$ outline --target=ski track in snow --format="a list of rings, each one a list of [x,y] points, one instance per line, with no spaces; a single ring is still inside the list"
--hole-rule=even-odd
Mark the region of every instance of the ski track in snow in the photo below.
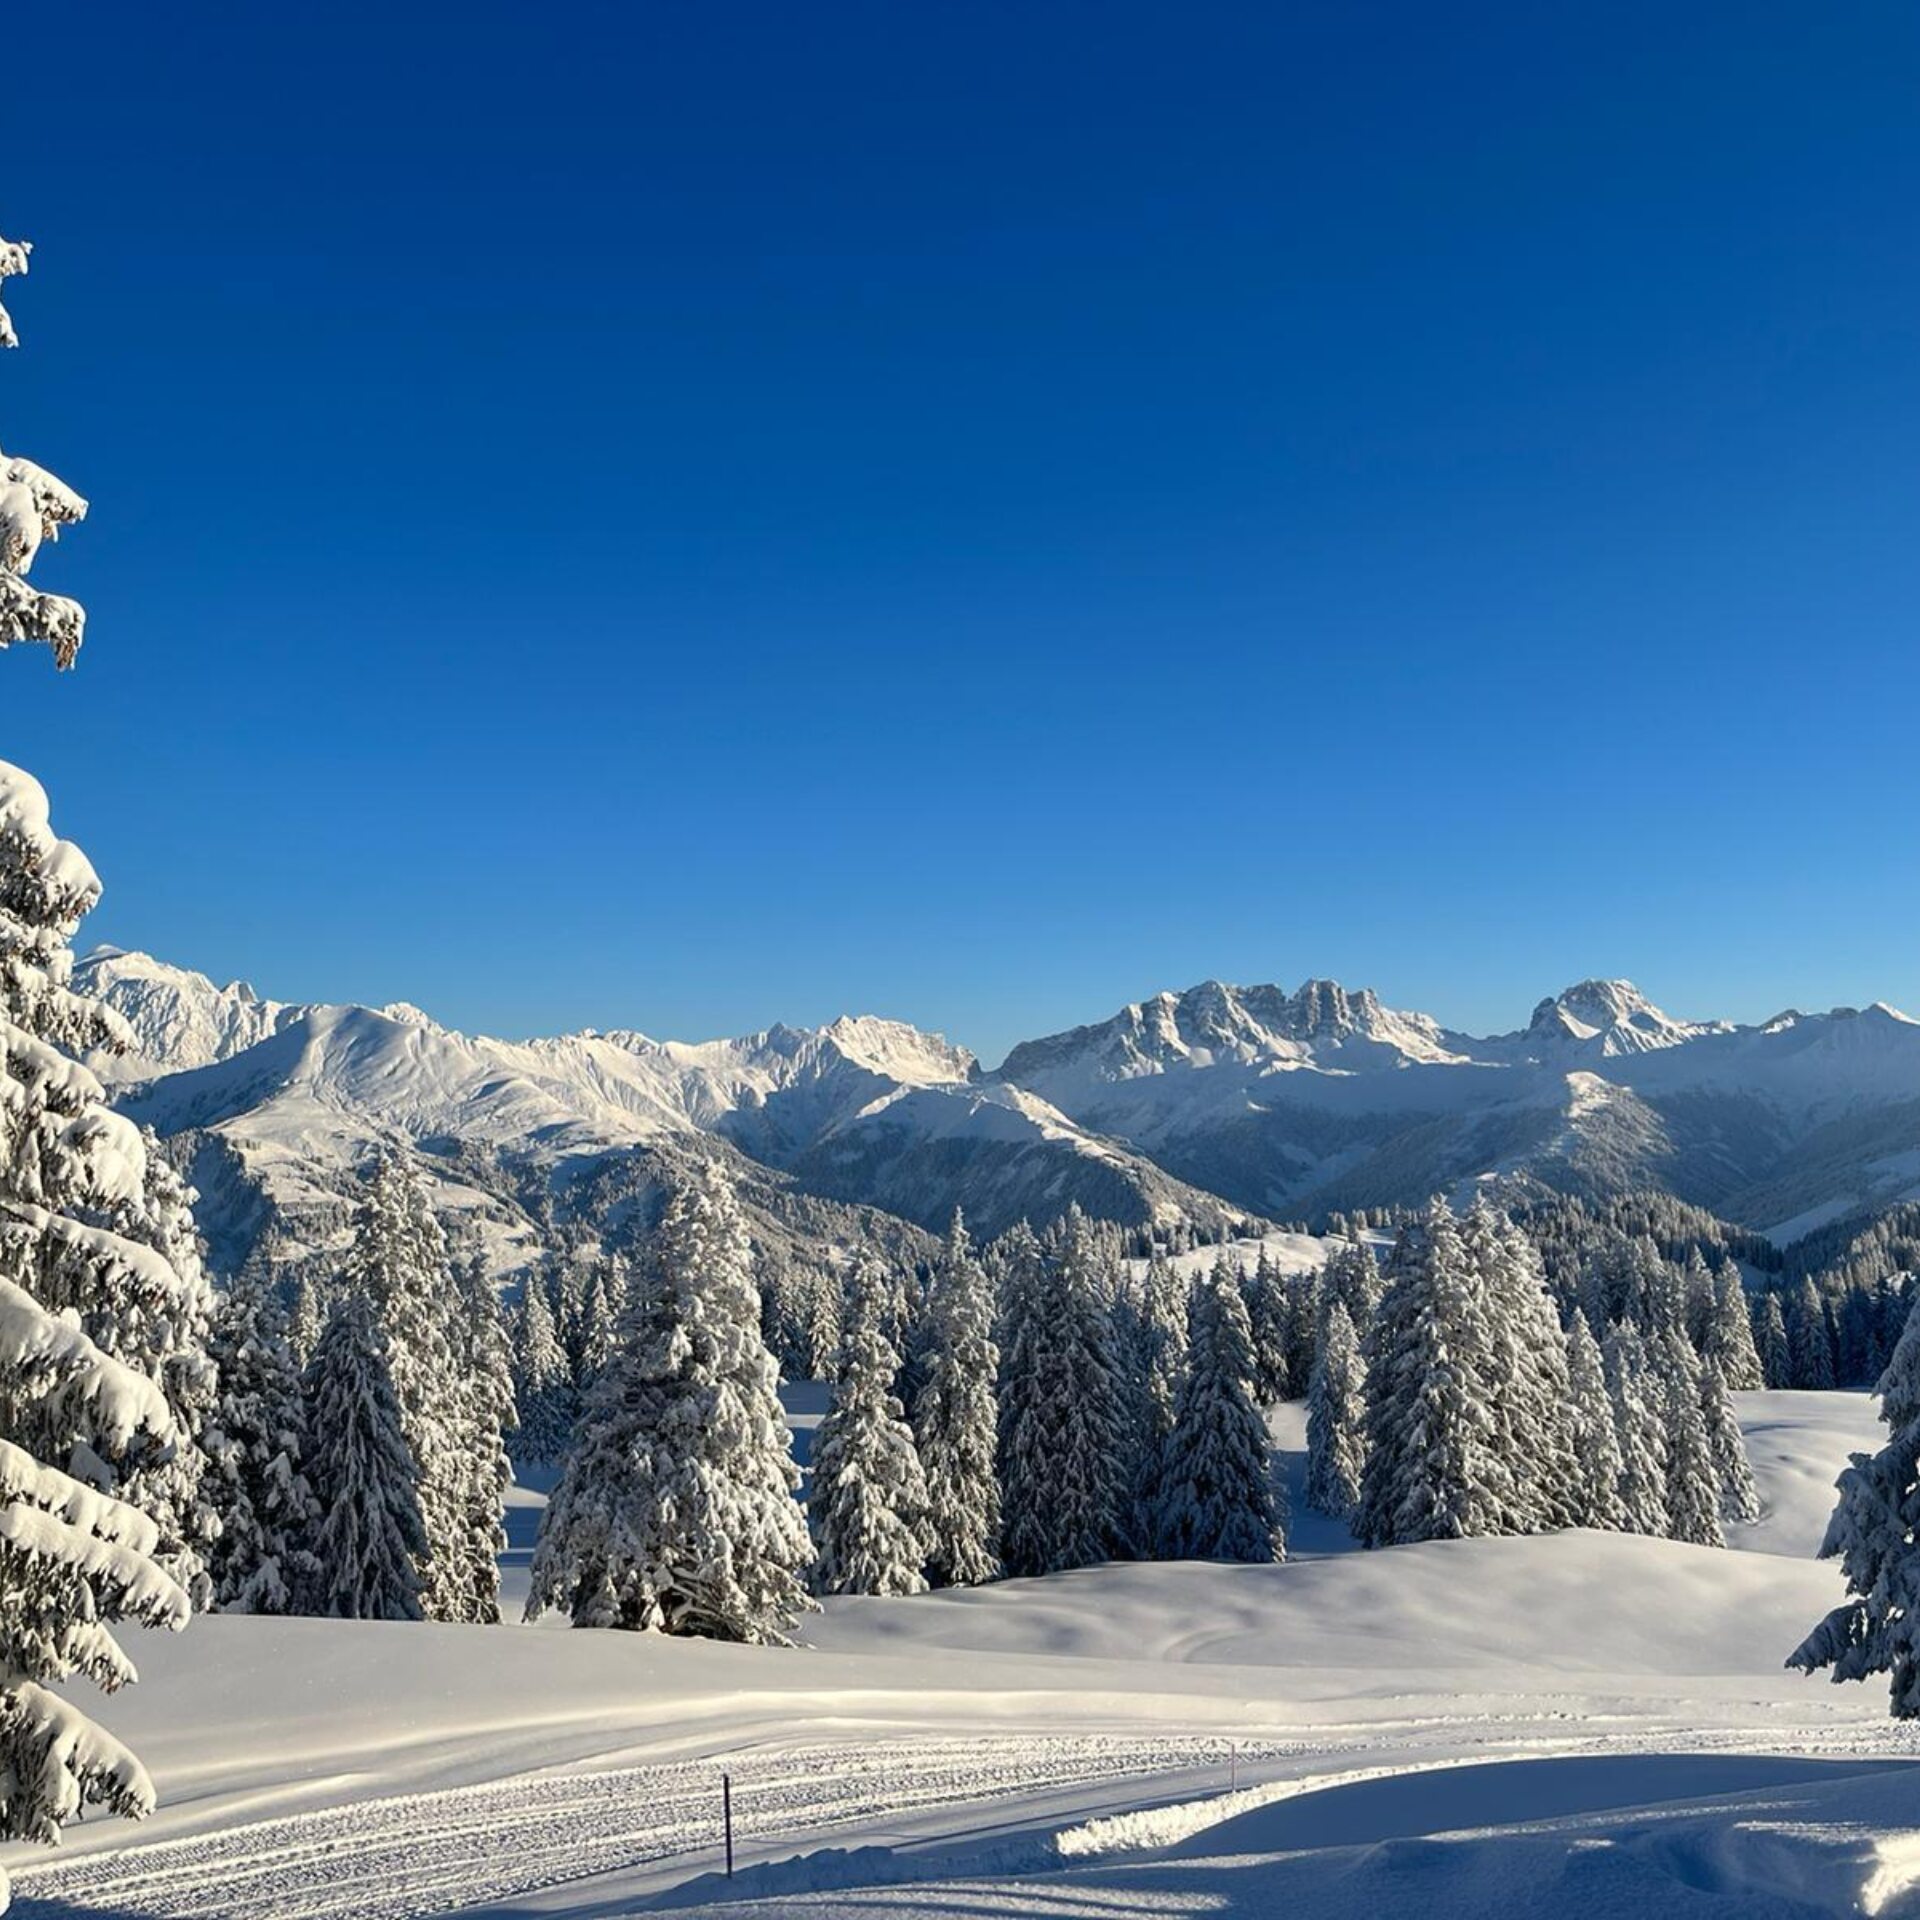
[[[1386,1751],[1394,1760],[1364,1769],[1370,1777],[1487,1759],[1616,1753],[1786,1751],[1820,1757],[1913,1755],[1915,1741],[1900,1727],[1797,1728],[1771,1739],[1758,1727],[1636,1727],[1613,1734],[1577,1731],[1562,1720],[1391,1722],[1292,1740],[1101,1736],[913,1740],[747,1751],[700,1761],[512,1778],[469,1787],[376,1799],[16,1870],[16,1920],[91,1912],[142,1920],[414,1920],[647,1867],[657,1888],[718,1866],[720,1769],[731,1772],[741,1864],[787,1860],[830,1831],[921,1820],[947,1842],[1022,1817],[1007,1803],[1110,1784],[1116,1793],[1097,1831],[1141,1818],[1125,1810],[1167,1806],[1186,1832],[1266,1799],[1352,1778],[1353,1761]],[[969,1827],[927,1817],[973,1807],[993,1811]],[[1246,1789],[1225,1793],[1229,1744]],[[1037,1828],[1035,1865],[1050,1863],[1050,1829]]]

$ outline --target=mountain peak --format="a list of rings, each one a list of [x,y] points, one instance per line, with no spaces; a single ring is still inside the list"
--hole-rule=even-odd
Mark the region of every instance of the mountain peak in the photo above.
[[[1528,1033],[1537,1038],[1595,1046],[1603,1055],[1643,1052],[1675,1045],[1705,1029],[1674,1021],[1627,980],[1591,978],[1572,985],[1553,998],[1541,1001],[1531,1017]]]

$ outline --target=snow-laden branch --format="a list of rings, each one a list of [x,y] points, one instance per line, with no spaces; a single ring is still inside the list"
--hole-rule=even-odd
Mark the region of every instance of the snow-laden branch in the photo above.
[[[10,276],[23,276],[28,272],[31,243],[0,239],[0,279]],[[18,338],[4,305],[0,305],[0,347],[13,347],[18,345]]]

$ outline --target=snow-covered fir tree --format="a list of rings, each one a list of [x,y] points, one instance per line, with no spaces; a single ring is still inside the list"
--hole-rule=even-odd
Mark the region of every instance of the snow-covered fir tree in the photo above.
[[[316,1352],[328,1315],[323,1301],[321,1284],[315,1276],[306,1273],[296,1281],[288,1319],[287,1342],[293,1361],[303,1371]]]
[[[774,1361],[763,1342],[749,1243],[731,1183],[717,1160],[708,1162],[671,1196],[655,1238],[652,1259],[610,1363],[591,1389],[564,1473],[544,1516],[535,1553],[527,1617],[562,1610],[579,1626],[652,1630],[738,1641],[783,1643],[807,1601],[804,1577],[813,1557]]]
[[[870,1255],[857,1260],[848,1290],[842,1348],[829,1408],[815,1436],[809,1506],[817,1555],[813,1584],[823,1594],[902,1595],[926,1590],[925,1566],[930,1554],[928,1490],[913,1436],[893,1387],[901,1362],[886,1332],[891,1315],[890,1286],[884,1266]]]
[[[1284,1342],[1287,1396],[1297,1398],[1305,1396],[1316,1363],[1321,1326],[1321,1273],[1311,1270],[1283,1276],[1278,1282],[1285,1298],[1285,1325]]]
[[[1354,1234],[1340,1241],[1328,1257],[1319,1282],[1322,1300],[1338,1300],[1345,1308],[1357,1337],[1363,1337],[1378,1308],[1382,1282],[1379,1264],[1368,1245]]]
[[[419,1469],[407,1441],[390,1363],[390,1343],[364,1290],[349,1288],[335,1307],[306,1376],[311,1477],[322,1513],[314,1538],[315,1567],[306,1610],[343,1619],[417,1620],[423,1617],[420,1570],[430,1551],[419,1496]]]
[[[1284,1496],[1275,1479],[1257,1379],[1258,1368],[1245,1299],[1230,1266],[1223,1261],[1193,1294],[1189,1313],[1189,1355],[1160,1479],[1161,1511],[1156,1531],[1160,1554],[1168,1558],[1257,1563],[1284,1559]]]
[[[137,1129],[108,1111],[98,1080],[77,1062],[84,1052],[125,1049],[131,1037],[116,1015],[71,990],[71,933],[98,898],[99,884],[80,850],[51,833],[46,795],[29,774],[0,762],[0,1514],[8,1523],[0,1561],[0,1706],[7,1790],[0,1798],[0,1838],[48,1841],[89,1802],[138,1818],[152,1807],[152,1786],[134,1756],[49,1686],[78,1673],[111,1692],[135,1676],[107,1628],[116,1619],[179,1628],[190,1614],[189,1596],[159,1564],[160,1527],[111,1491],[122,1477],[162,1463],[183,1440],[161,1383],[103,1352],[81,1327],[136,1300],[157,1314],[184,1312],[190,1290],[146,1231],[136,1237],[98,1223],[105,1212],[123,1220],[146,1203],[146,1153]]]
[[[1022,1226],[1007,1236],[999,1451],[1003,1502],[1002,1559],[1008,1574],[1027,1577],[1112,1559],[1132,1532],[1131,1493],[1137,1483],[1127,1441],[1137,1432],[1117,1355],[1097,1243],[1086,1217],[1074,1206],[1044,1250]]]
[[[605,1256],[589,1266],[581,1321],[577,1375],[581,1388],[589,1387],[609,1362],[620,1337],[624,1305],[632,1291],[631,1276],[624,1264]]]
[[[1504,1506],[1493,1515],[1492,1531],[1524,1534],[1576,1525],[1580,1502],[1570,1423],[1570,1393],[1565,1337],[1536,1247],[1484,1194],[1477,1197],[1462,1226],[1462,1248],[1478,1282],[1478,1308],[1486,1331],[1488,1388],[1509,1492]]]
[[[82,1312],[82,1327],[105,1352],[144,1373],[163,1389],[179,1428],[179,1442],[163,1456],[132,1464],[120,1477],[117,1493],[155,1520],[160,1530],[159,1562],[187,1591],[197,1611],[212,1605],[214,1587],[205,1561],[221,1528],[216,1505],[205,1485],[207,1470],[204,1436],[218,1392],[217,1370],[208,1350],[215,1297],[205,1275],[202,1244],[191,1211],[196,1196],[170,1163],[158,1138],[149,1129],[142,1134],[146,1171],[139,1203],[113,1209],[106,1218],[122,1232],[159,1252],[178,1277],[179,1289],[171,1299],[158,1303],[131,1293]]]
[[[1242,1276],[1236,1271],[1247,1312],[1255,1360],[1255,1392],[1262,1406],[1272,1404],[1304,1388],[1304,1376],[1297,1386],[1290,1382],[1288,1294],[1285,1281],[1263,1244],[1256,1264]],[[1220,1260],[1232,1265],[1224,1248]]]
[[[1664,1407],[1667,1432],[1666,1503],[1669,1537],[1692,1544],[1718,1547],[1726,1545],[1721,1520],[1722,1475],[1713,1449],[1703,1404],[1699,1365],[1682,1333],[1659,1344],[1656,1366]]]
[[[1622,1457],[1601,1351],[1583,1312],[1576,1307],[1568,1333],[1568,1399],[1578,1490],[1577,1525],[1616,1531],[1626,1526],[1627,1516],[1621,1495]]]
[[[1481,1289],[1452,1210],[1437,1197],[1420,1217],[1402,1228],[1389,1264],[1380,1307],[1367,1337],[1368,1447],[1355,1523],[1356,1537],[1371,1547],[1497,1532],[1514,1503],[1514,1479],[1493,1394],[1492,1352]]]
[[[0,1559],[1,1839],[49,1842],[90,1803],[136,1818],[152,1808],[153,1787],[136,1757],[52,1686],[80,1674],[110,1693],[135,1676],[109,1629],[116,1620],[180,1628],[191,1614],[190,1596],[160,1563],[162,1528],[115,1492],[126,1480],[162,1466],[186,1440],[160,1380],[105,1353],[82,1328],[102,1317],[119,1323],[128,1301],[153,1315],[191,1320],[195,1288],[164,1252],[176,1229],[151,1218],[146,1149],[136,1128],[111,1112],[82,1055],[129,1049],[126,1023],[72,989],[72,934],[99,897],[99,882],[84,854],[52,833],[46,794],[28,773],[0,762],[0,1516],[6,1521]],[[38,548],[85,514],[85,501],[30,460],[0,453],[0,650],[23,640],[50,644],[59,667],[73,664],[85,619],[79,604],[27,584]],[[0,278],[26,272],[28,245],[0,239]],[[0,307],[0,345],[15,345],[13,326]]]
[[[1139,1404],[1136,1416],[1137,1481],[1133,1496],[1141,1552],[1149,1557],[1168,1557],[1158,1531],[1163,1511],[1163,1473],[1189,1357],[1191,1283],[1163,1253],[1150,1257],[1140,1283],[1135,1322],[1136,1344],[1135,1367]]]
[[[1738,1268],[1729,1261],[1713,1279],[1713,1295],[1700,1345],[1701,1356],[1717,1368],[1727,1391],[1752,1391],[1766,1385],[1757,1349],[1746,1294]]]
[[[1752,1524],[1760,1518],[1761,1506],[1746,1442],[1724,1377],[1716,1360],[1706,1359],[1700,1366],[1700,1398],[1715,1475],[1719,1484],[1721,1520],[1731,1524]]]
[[[1664,1387],[1649,1361],[1645,1341],[1631,1320],[1619,1322],[1610,1332],[1604,1350],[1606,1373],[1621,1461],[1619,1487],[1624,1529],[1661,1537],[1669,1533],[1667,1435]]]
[[[1891,1711],[1896,1718],[1920,1718],[1920,1306],[1910,1314],[1877,1389],[1889,1441],[1876,1453],[1855,1452],[1836,1483],[1839,1497],[1821,1549],[1821,1558],[1840,1558],[1849,1598],[1827,1615],[1786,1661],[1808,1673],[1829,1668],[1836,1683],[1883,1673],[1889,1676]]]
[[[957,1209],[929,1280],[923,1312],[920,1376],[913,1404],[913,1424],[927,1491],[928,1578],[938,1586],[972,1586],[995,1579],[999,1571],[1000,1495],[997,1461],[997,1377],[1000,1358],[994,1336],[996,1309],[992,1279],[976,1252]]]
[[[1806,1277],[1786,1296],[1785,1323],[1790,1356],[1790,1385],[1800,1389],[1827,1390],[1835,1385],[1832,1343],[1824,1305],[1811,1279]]]
[[[1792,1357],[1779,1293],[1769,1289],[1756,1303],[1755,1345],[1759,1356],[1764,1386],[1776,1389],[1788,1387],[1792,1380]]]
[[[449,1617],[484,1625],[499,1624],[499,1559],[507,1544],[503,1521],[506,1495],[514,1480],[507,1439],[517,1426],[511,1357],[497,1293],[483,1257],[475,1256],[461,1269],[461,1319],[457,1399],[454,1411],[458,1457],[464,1468],[464,1524],[460,1531],[455,1577],[456,1605]]]
[[[1309,1508],[1328,1517],[1350,1522],[1358,1504],[1366,1449],[1366,1376],[1358,1338],[1344,1297],[1330,1292],[1308,1399],[1307,1430],[1308,1457],[1305,1496]]]
[[[427,1549],[419,1567],[421,1611],[428,1620],[458,1621],[472,1618],[468,1575],[469,1468],[460,1414],[464,1393],[460,1358],[464,1313],[443,1233],[419,1177],[397,1153],[379,1156],[367,1179],[342,1280],[343,1290],[364,1293],[379,1324],[407,1446],[414,1460]]]
[[[313,1543],[320,1510],[304,1465],[307,1427],[302,1381],[291,1355],[283,1315],[258,1271],[250,1268],[237,1277],[218,1302],[213,1331],[213,1350],[218,1373],[218,1396],[207,1426],[208,1488],[220,1516],[220,1531],[208,1554],[216,1604],[224,1611],[279,1614],[300,1611],[307,1605],[317,1567]]]
[[[537,1266],[526,1273],[523,1302],[516,1320],[515,1390],[519,1421],[514,1447],[517,1456],[535,1465],[553,1464],[564,1458],[577,1409],[572,1366],[560,1340],[544,1271]]]

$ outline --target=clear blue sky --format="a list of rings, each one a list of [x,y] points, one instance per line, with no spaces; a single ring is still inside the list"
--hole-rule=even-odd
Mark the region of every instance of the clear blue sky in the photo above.
[[[9,18],[3,230],[39,243],[12,303],[27,345],[0,363],[0,437],[90,493],[95,515],[37,575],[90,603],[93,637],[71,677],[35,651],[0,658],[0,752],[39,771],[110,886],[91,931],[295,998],[414,999],[453,1023],[500,1032],[623,1023],[686,1038],[871,1009],[943,1029],[983,1051],[1193,979],[1337,976],[1467,1026],[1508,1027],[1572,977],[1627,972],[1677,1014],[1763,1017],[1785,1003],[1920,1002],[1920,14],[1905,0],[1848,6],[966,5],[133,5],[117,0]]]

